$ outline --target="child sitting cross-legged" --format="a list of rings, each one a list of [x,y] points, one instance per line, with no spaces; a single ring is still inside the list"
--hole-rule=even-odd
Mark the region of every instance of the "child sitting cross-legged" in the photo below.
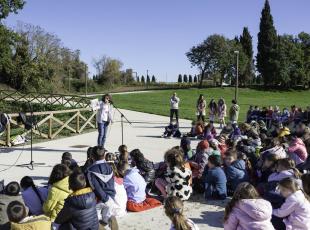
[[[299,229],[305,230],[309,229],[310,223],[310,207],[309,198],[301,189],[299,185],[296,180],[297,179],[291,178],[285,178],[279,182],[279,187],[281,195],[285,197],[285,201],[280,208],[273,210],[273,215],[280,218],[284,218],[283,221],[287,229]]]
[[[226,176],[222,168],[221,167],[221,159],[220,157],[215,155],[211,155],[208,159],[208,169],[205,178],[205,198],[208,199],[225,199],[227,195],[226,183],[227,181]]]
[[[42,216],[28,216],[27,213],[27,209],[24,204],[19,201],[12,201],[8,206],[7,210],[7,214],[11,225],[9,229],[13,230],[32,229],[38,229],[42,230],[47,229],[51,229],[51,222],[49,218],[45,216],[41,215]]]
[[[146,197],[146,183],[144,179],[140,174],[138,169],[136,167],[130,168],[128,164],[126,164],[124,170],[125,173],[124,178],[124,186],[126,190],[128,199],[127,204],[127,210],[130,211],[134,212],[138,212],[150,209],[157,207],[161,205],[161,202],[153,198],[150,198]]]
[[[184,212],[184,208],[183,203],[181,199],[175,196],[170,196],[172,197],[168,197],[165,201],[164,210],[165,208],[165,213],[169,218],[172,222],[172,224],[170,230],[199,230],[198,226],[191,220],[186,218],[183,213]]]
[[[99,227],[99,223],[96,210],[96,199],[95,195],[90,187],[87,187],[85,175],[80,172],[75,172],[69,176],[69,187],[73,192],[65,201],[64,206],[56,218],[55,223],[60,224],[59,230],[73,229],[82,230],[86,229],[91,230],[97,230]]]
[[[225,209],[224,220],[224,229],[227,230],[245,229],[266,230],[275,230],[271,222],[272,212],[272,208],[271,204],[267,201],[259,197],[259,194],[251,184],[247,182],[242,182],[244,183],[239,184],[235,191],[233,196],[231,200],[227,205]]]

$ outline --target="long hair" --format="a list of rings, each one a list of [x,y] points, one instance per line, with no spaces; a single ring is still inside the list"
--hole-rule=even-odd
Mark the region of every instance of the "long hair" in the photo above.
[[[114,176],[118,177],[122,177],[121,176],[119,172],[115,162],[116,162],[115,155],[112,153],[107,153],[105,157],[106,162],[110,165],[114,174]]]
[[[171,169],[175,167],[179,168],[180,169],[184,169],[184,165],[185,163],[184,161],[182,152],[176,149],[170,149],[172,150],[168,150],[166,154],[165,153],[166,160],[169,165]]]
[[[137,164],[135,165],[141,165],[139,164],[143,163],[144,159],[145,159],[143,153],[140,153],[142,152],[138,149],[135,149],[131,151],[130,154],[131,159]]]
[[[48,184],[51,185],[63,179],[71,174],[71,172],[67,165],[61,164],[56,164],[53,169],[49,178]]]
[[[203,102],[203,94],[200,94],[200,95],[197,101],[197,106],[201,103]]]
[[[165,213],[171,220],[176,230],[191,230],[191,228],[187,221],[186,217],[183,214],[183,202],[179,198],[175,196],[170,196],[172,197],[168,197],[165,201],[164,210],[165,208]]]
[[[308,172],[307,174],[303,174],[301,178],[303,187],[303,191],[307,194],[308,197],[310,197],[310,175]]]
[[[44,202],[41,196],[37,187],[36,187],[32,178],[28,176],[26,176],[22,178],[20,184],[21,186],[24,190],[30,187],[31,187],[39,199],[41,204],[45,203]]]
[[[305,191],[300,188],[300,185],[299,185],[297,180],[293,178],[290,177],[282,179],[279,183],[279,186],[287,189],[292,191],[294,193],[299,190],[301,190],[303,193],[306,199],[309,201],[310,199],[308,195]]]
[[[247,199],[258,199],[259,197],[259,195],[254,186],[247,182],[243,182],[238,185],[231,200],[227,205],[225,209],[224,217],[224,221],[227,221],[229,217],[230,214],[235,206],[240,200]]]
[[[298,169],[295,168],[295,164],[294,161],[288,158],[285,158],[277,160],[276,165],[276,166],[280,166],[285,169],[288,170],[290,169],[293,170],[294,174],[294,176],[296,179],[300,179],[301,175],[301,174]]]
[[[211,99],[211,100],[208,107],[210,107],[208,108],[216,111],[217,109],[217,105],[214,99]]]

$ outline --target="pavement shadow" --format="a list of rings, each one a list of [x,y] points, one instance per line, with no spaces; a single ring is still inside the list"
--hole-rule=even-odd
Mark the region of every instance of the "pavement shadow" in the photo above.
[[[204,224],[212,227],[223,228],[223,221],[224,211],[222,210],[218,211],[204,211],[200,214],[200,218],[190,218],[194,223],[199,224]]]

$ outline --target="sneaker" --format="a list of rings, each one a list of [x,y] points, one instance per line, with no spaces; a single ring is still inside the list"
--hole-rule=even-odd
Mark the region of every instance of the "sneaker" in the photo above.
[[[108,223],[111,230],[118,230],[119,229],[117,220],[115,216],[113,216],[109,219]]]

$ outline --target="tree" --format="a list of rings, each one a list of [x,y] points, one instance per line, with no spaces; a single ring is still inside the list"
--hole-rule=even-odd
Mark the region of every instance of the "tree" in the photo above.
[[[21,0],[0,0],[0,23],[1,21],[1,20],[6,18],[10,13],[14,13],[17,14],[18,10],[21,10],[23,7],[25,3],[25,1]]]
[[[247,27],[245,27],[244,26],[242,35],[240,37],[240,43],[242,47],[243,52],[244,52],[248,59],[248,61],[246,64],[246,69],[244,72],[243,76],[240,77],[243,79],[244,79],[244,85],[245,85],[249,82],[251,82],[254,77],[254,65],[253,54],[252,37]]]
[[[178,76],[178,83],[182,83],[182,75],[180,73]]]
[[[189,80],[188,78],[189,83],[192,83],[193,81],[192,75],[189,75]]]
[[[188,78],[186,74],[184,74],[183,78],[183,82],[186,83],[188,82]]]
[[[198,81],[196,74],[194,77],[194,83],[197,83]]]
[[[141,81],[141,83],[145,84],[145,78],[142,74]]]
[[[102,56],[102,57],[93,61],[94,63],[94,67],[96,68],[97,72],[98,79],[97,80],[99,84],[106,84],[110,86],[111,86],[120,82],[120,79],[122,74],[121,72],[122,62],[116,59],[112,59],[112,58],[106,56]]]
[[[152,83],[156,83],[156,79],[154,75],[153,74],[151,81]]]
[[[140,82],[140,79],[138,75],[136,78],[136,82]]]
[[[149,84],[151,82],[150,77],[151,76],[147,75],[147,79],[146,80],[147,84]]]
[[[263,78],[264,85],[273,84],[275,83],[275,64],[274,60],[276,55],[277,37],[277,33],[273,23],[273,16],[272,18],[269,2],[270,1],[266,0],[264,7],[261,14],[260,26],[260,30],[258,34],[258,43],[257,64],[257,68]]]

